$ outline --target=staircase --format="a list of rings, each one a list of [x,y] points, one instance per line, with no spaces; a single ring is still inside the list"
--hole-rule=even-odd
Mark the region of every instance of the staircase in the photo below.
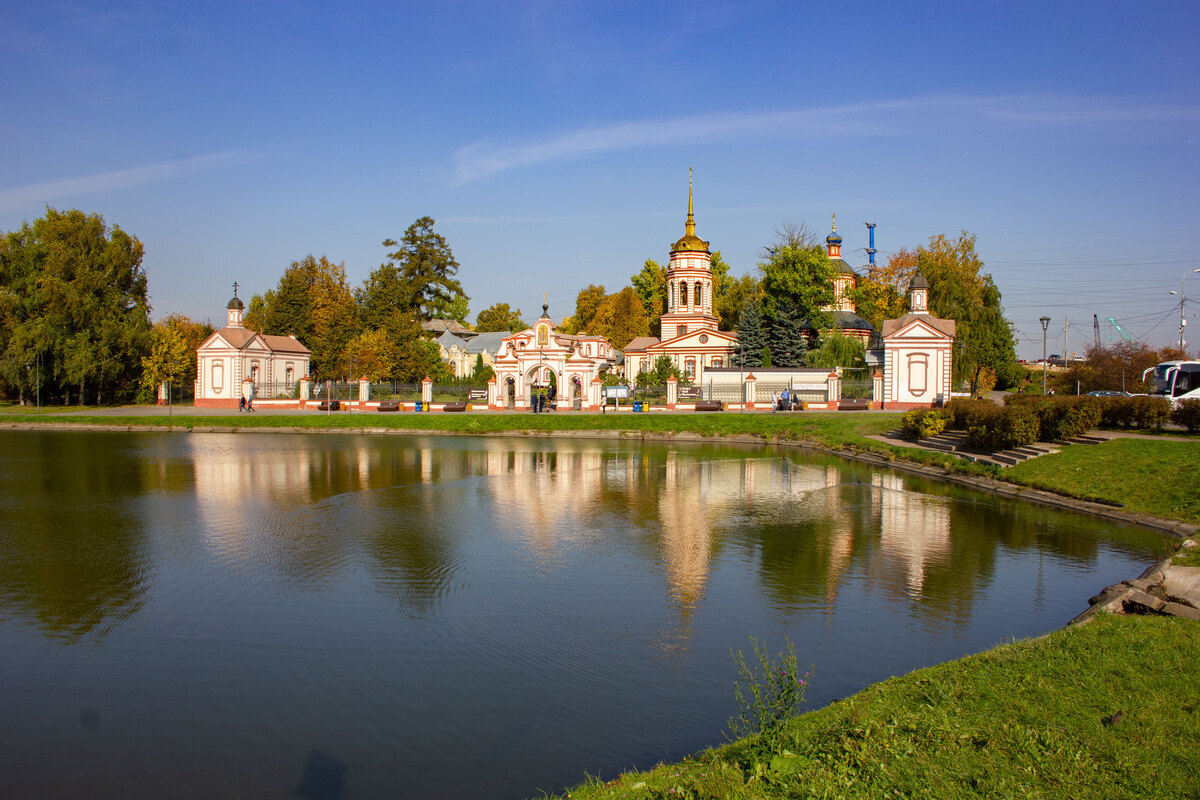
[[[1054,444],[1039,442],[1027,446],[992,452],[973,449],[967,446],[965,431],[948,431],[911,443],[924,449],[952,453],[969,461],[994,464],[1005,467],[1014,465],[1039,456],[1059,452],[1062,446],[1068,444],[1097,444],[1107,440],[1103,437],[1093,436],[1075,437],[1066,441]],[[896,430],[883,435],[891,439],[902,439],[900,431]]]

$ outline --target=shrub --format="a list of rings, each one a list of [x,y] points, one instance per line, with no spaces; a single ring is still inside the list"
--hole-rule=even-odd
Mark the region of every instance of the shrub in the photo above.
[[[976,421],[980,414],[987,414],[998,407],[989,400],[957,398],[947,404],[946,410],[951,416],[949,427],[958,430],[966,430]]]
[[[1033,409],[1022,405],[1014,405],[1003,409],[993,428],[992,439],[993,450],[1000,450],[1029,445],[1038,440],[1040,427],[1039,415]]]
[[[901,430],[904,438],[912,440],[927,438],[941,433],[947,426],[950,416],[946,411],[931,409],[913,409],[904,414],[901,424]]]
[[[1115,397],[1106,397],[1101,399],[1101,421],[1103,425],[1128,427],[1132,423],[1135,398],[1131,397],[1117,396]]]
[[[1137,396],[1130,399],[1134,401],[1132,419],[1134,426],[1140,429],[1154,430],[1161,429],[1170,418],[1172,409],[1170,401],[1164,397],[1148,396]]]
[[[750,636],[753,650],[753,658],[746,658],[741,651],[731,652],[736,662],[738,676],[735,686],[735,699],[739,708],[738,714],[729,720],[729,730],[734,738],[771,731],[787,720],[800,714],[805,703],[805,694],[810,673],[800,675],[793,643],[785,638],[786,649],[772,658],[765,644]]]
[[[1188,399],[1180,401],[1179,405],[1172,411],[1170,419],[1175,424],[1186,428],[1190,433],[1200,431],[1200,400]]]
[[[1063,397],[1047,398],[1046,401],[1035,406],[1039,419],[1040,429],[1039,434],[1042,441],[1057,441],[1078,436],[1099,425],[1102,419],[1101,407],[1096,398],[1067,396]]]
[[[967,442],[972,447],[983,450],[993,450],[993,434],[1000,417],[1008,410],[991,404],[990,409],[979,406],[972,409],[967,422]]]

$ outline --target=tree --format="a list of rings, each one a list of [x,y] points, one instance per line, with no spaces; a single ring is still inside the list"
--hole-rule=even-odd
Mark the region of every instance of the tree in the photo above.
[[[984,264],[975,250],[976,236],[963,231],[957,239],[951,240],[944,235],[932,236],[928,246],[917,248],[918,269],[929,284],[929,309],[935,316],[956,320],[956,333],[961,347],[954,357],[953,380],[968,382],[975,393],[986,368],[994,372],[1001,387],[1010,386],[1017,373],[1014,341],[1011,330],[1003,315],[1000,292],[989,275],[982,272]]]
[[[486,385],[491,379],[495,378],[495,371],[493,367],[484,363],[483,354],[478,352],[470,379],[470,383],[478,385]]]
[[[423,320],[438,318],[454,318],[449,314],[461,312],[464,319],[468,310],[455,302],[465,297],[461,283],[455,277],[460,266],[445,239],[432,229],[436,221],[427,215],[415,221],[406,231],[400,242],[390,239],[383,241],[384,247],[398,247],[395,251],[388,253],[388,259],[396,266],[398,279],[408,292],[406,307]]]
[[[1148,393],[1152,387],[1141,379],[1145,370],[1155,366],[1162,361],[1181,358],[1177,349],[1156,350],[1142,343],[1121,341],[1110,346],[1089,347],[1084,361],[1072,361],[1059,380],[1073,393],[1077,384],[1082,393],[1098,390],[1121,390],[1133,393]],[[1041,367],[1037,371],[1038,390],[1040,391]]]
[[[515,333],[530,327],[521,319],[521,309],[511,310],[507,303],[496,303],[478,313],[475,328],[477,332],[506,332]]]
[[[789,301],[779,304],[776,317],[767,323],[767,344],[772,355],[771,365],[779,367],[800,367],[804,365],[808,348],[804,328],[804,321],[795,305]]]
[[[826,252],[819,246],[801,247],[790,244],[784,244],[771,251],[769,259],[758,265],[762,274],[763,313],[769,320],[777,317],[779,305],[785,302],[791,302],[810,328],[820,331],[832,327],[832,313],[827,309],[834,301],[833,282],[834,273]]]
[[[721,330],[732,331],[738,329],[740,313],[742,309],[751,297],[761,298],[761,287],[758,279],[750,275],[745,275],[735,279],[731,279],[723,294],[714,301],[714,310],[719,319],[719,326]]]
[[[295,335],[297,339],[311,348],[313,328],[313,309],[321,265],[311,254],[300,260],[292,262],[281,277],[276,289],[263,295],[262,327],[257,332],[272,335]],[[251,299],[251,310],[257,318],[256,296]]]
[[[626,287],[619,292],[605,298],[596,310],[587,328],[589,333],[605,337],[614,348],[621,349],[635,338],[649,335],[649,326],[644,307],[635,290],[631,287]]]
[[[149,352],[151,341],[146,273],[142,270],[143,245],[116,226],[108,227],[99,215],[73,210],[63,212],[48,207],[44,216],[5,236],[0,247],[0,291],[3,295],[0,341],[5,347],[0,356],[0,372],[7,383],[20,389],[32,388],[39,374],[50,396],[65,396],[75,387],[82,405],[86,388],[93,388],[98,403],[106,390],[133,388],[141,374],[141,358]],[[34,363],[42,365],[37,371],[27,368]]]
[[[743,367],[757,367],[762,365],[761,352],[767,342],[766,324],[763,318],[759,297],[751,297],[741,311],[738,330],[738,351],[734,357],[736,364]]]
[[[666,310],[667,291],[666,286],[666,270],[653,259],[647,259],[640,271],[631,277],[631,284],[642,303],[648,320],[649,335],[661,336],[661,316]]]
[[[807,357],[807,365],[811,367],[828,368],[842,367],[847,368],[860,368],[866,366],[864,344],[859,338],[846,336],[836,331],[823,338],[819,348],[810,351]]]
[[[852,295],[858,313],[878,329],[882,329],[883,320],[899,318],[908,312],[907,297],[910,283],[917,270],[918,252],[902,248],[890,257],[886,265],[877,265],[868,269],[868,274],[860,278]]]
[[[372,270],[361,286],[355,292],[359,324],[366,330],[390,328],[396,314],[413,314],[411,289],[403,283],[397,263],[388,261],[382,264]]]
[[[152,330],[152,343],[150,353],[142,359],[142,374],[141,383],[142,391],[153,395],[159,384],[165,381],[186,385],[194,382],[197,376],[197,349],[213,332],[213,327],[209,322],[199,323],[181,314],[172,314],[155,324]]]
[[[640,387],[657,387],[665,385],[669,378],[674,377],[679,381],[682,377],[677,367],[669,356],[663,355],[657,357],[651,370],[639,373],[636,379],[636,384]]]
[[[604,286],[591,284],[578,292],[575,315],[564,321],[563,330],[567,333],[580,333],[585,332],[596,334],[590,327],[598,309],[608,297]]]
[[[396,368],[397,348],[385,329],[377,328],[360,333],[349,342],[345,350],[345,358],[351,362],[353,373],[352,378],[364,377],[373,382],[387,379],[393,376]]]

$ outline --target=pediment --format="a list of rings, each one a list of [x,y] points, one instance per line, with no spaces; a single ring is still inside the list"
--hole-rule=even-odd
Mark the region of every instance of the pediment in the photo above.
[[[661,342],[646,349],[650,351],[718,347],[724,347],[736,345],[736,336],[719,331],[706,329],[694,331]],[[706,335],[707,341],[702,343],[699,338]]]
[[[922,340],[936,339],[945,340],[953,338],[950,334],[938,328],[927,319],[915,316],[903,321],[903,324],[895,330],[887,332],[883,337],[889,341]],[[947,321],[937,320],[943,324]]]

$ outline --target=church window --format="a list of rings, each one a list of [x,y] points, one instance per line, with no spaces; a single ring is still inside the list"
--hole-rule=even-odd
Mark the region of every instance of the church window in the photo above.
[[[294,367],[290,362],[286,367],[285,374],[286,383],[291,384],[294,380]]]
[[[719,368],[723,366],[723,361],[722,357],[713,357],[712,359],[711,366],[714,367]]]
[[[681,336],[687,333],[687,325],[677,325],[677,336]]]
[[[694,295],[694,301],[697,307],[702,306],[702,299],[703,295],[701,282],[697,281],[695,284]]]
[[[543,347],[549,345],[549,328],[545,325],[540,325],[537,333],[538,341],[538,346]]]
[[[684,307],[688,307],[688,286],[686,282],[680,282],[679,286],[680,290],[680,305]]]
[[[696,372],[696,362],[694,358],[688,358],[685,362],[685,376],[690,379],[694,379]]]

